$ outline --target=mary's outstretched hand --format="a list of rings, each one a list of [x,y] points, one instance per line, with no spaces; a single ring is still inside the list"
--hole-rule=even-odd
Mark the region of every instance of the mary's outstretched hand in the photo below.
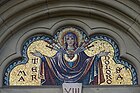
[[[43,57],[43,56],[39,51],[35,50],[35,52],[29,52],[34,56],[39,57]]]

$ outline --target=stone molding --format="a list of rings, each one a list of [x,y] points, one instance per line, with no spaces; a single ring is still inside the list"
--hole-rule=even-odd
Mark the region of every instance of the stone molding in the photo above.
[[[69,1],[63,0],[57,1],[59,0],[18,0],[16,1],[13,0],[2,3],[3,4],[0,8],[0,87],[2,87],[2,81],[3,71],[6,65],[12,60],[21,57],[21,53],[20,52],[23,41],[34,34],[40,34],[44,33],[51,34],[60,26],[67,24],[73,24],[78,25],[82,27],[86,30],[88,34],[101,33],[111,36],[112,38],[116,40],[120,48],[120,53],[122,58],[126,59],[131,62],[136,68],[138,75],[139,78],[140,76],[140,56],[139,58],[140,52],[140,6],[139,1],[135,0],[134,1],[128,0],[125,2],[121,0],[114,1],[106,0],[75,0]],[[7,89],[3,89],[2,92],[8,91]],[[98,89],[93,90],[97,92]],[[140,89],[136,89],[137,92]],[[83,89],[85,90],[83,91],[89,91],[87,90]],[[140,82],[140,77],[139,80]]]

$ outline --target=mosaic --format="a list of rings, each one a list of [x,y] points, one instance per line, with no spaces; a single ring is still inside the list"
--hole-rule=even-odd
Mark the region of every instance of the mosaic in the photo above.
[[[21,51],[22,55],[22,59],[16,59],[11,62],[7,67],[5,70],[3,80],[3,85],[6,86],[22,86],[29,85],[27,86],[54,85],[62,85],[62,83],[81,83],[84,85],[137,85],[138,83],[137,74],[135,68],[130,64],[127,61],[120,59],[120,55],[118,46],[117,45],[114,40],[107,36],[102,34],[96,34],[89,36],[88,36],[82,28],[75,26],[65,26],[60,28],[59,28],[53,36],[47,35],[39,35],[33,36],[29,38],[24,42],[23,47]]]

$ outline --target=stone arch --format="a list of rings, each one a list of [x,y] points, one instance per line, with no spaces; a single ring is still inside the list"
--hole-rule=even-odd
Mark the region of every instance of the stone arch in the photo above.
[[[15,35],[19,35],[21,36],[24,34],[19,34],[20,30],[21,32],[28,31],[37,26],[40,28],[42,27],[44,29],[40,32],[44,33],[48,33],[52,34],[51,30],[56,28],[52,26],[54,25],[60,22],[60,23],[65,24],[61,20],[63,19],[67,23],[71,22],[71,24],[78,24],[82,26],[82,23],[75,21],[79,20],[87,25],[87,27],[84,26],[86,30],[91,30],[87,32],[90,34],[95,33],[103,33],[108,34],[115,38],[117,40],[121,50],[121,56],[125,58],[130,60],[136,67],[136,68],[138,72],[138,77],[140,77],[139,71],[140,71],[139,65],[140,65],[139,51],[140,49],[140,19],[139,4],[137,0],[133,1],[129,1],[129,0],[125,3],[124,1],[116,1],[110,2],[106,0],[107,1],[89,1],[91,0],[83,1],[79,1],[81,0],[76,1],[76,3],[73,1],[66,2],[66,1],[62,2],[62,3],[55,0],[51,1],[42,0],[38,0],[37,2],[29,0],[27,1],[20,1],[14,2],[10,1],[6,2],[2,7],[1,5],[0,14],[0,26],[1,30],[0,37],[0,51],[1,49],[0,58],[0,69],[1,73],[0,74],[0,78],[2,78],[3,69],[11,60],[15,58],[20,57],[20,52],[16,52],[20,50],[20,47],[14,48],[15,46],[11,43],[11,39],[17,43],[18,42],[16,39],[12,39]],[[48,25],[42,20],[50,20],[48,21]],[[101,30],[105,28],[110,29],[112,29],[109,31],[105,30]],[[37,33],[39,31],[32,30]],[[6,49],[10,47],[10,51]],[[135,48],[135,51],[130,49]],[[14,10],[16,10],[14,12],[10,12]],[[33,23],[35,22],[39,23],[37,24]],[[25,38],[27,37],[23,37],[23,41]],[[0,84],[2,84],[2,81],[0,81]],[[92,21],[97,21],[95,22],[90,22]],[[44,22],[44,23],[41,24],[41,22]],[[97,28],[101,28],[102,29],[97,29]],[[46,32],[46,29],[49,30]],[[53,20],[52,24],[51,20]],[[44,30],[45,26],[48,26],[45,28]],[[18,43],[19,45],[22,43]],[[8,45],[8,47],[5,46]]]

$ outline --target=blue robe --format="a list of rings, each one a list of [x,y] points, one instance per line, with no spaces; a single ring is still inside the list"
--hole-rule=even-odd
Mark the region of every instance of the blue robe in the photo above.
[[[77,54],[78,56],[77,60],[76,60],[72,63],[67,62],[64,58],[64,54],[58,52],[55,56],[50,58],[48,57],[43,56],[41,59],[41,67],[40,74],[43,78],[41,80],[42,85],[62,85],[62,83],[83,83],[83,85],[87,85],[91,84],[94,85],[99,84],[103,82],[104,82],[104,80],[102,68],[101,58],[97,55],[94,57],[90,57],[85,54],[85,52],[79,52],[81,53]],[[98,80],[99,79],[101,80]]]

